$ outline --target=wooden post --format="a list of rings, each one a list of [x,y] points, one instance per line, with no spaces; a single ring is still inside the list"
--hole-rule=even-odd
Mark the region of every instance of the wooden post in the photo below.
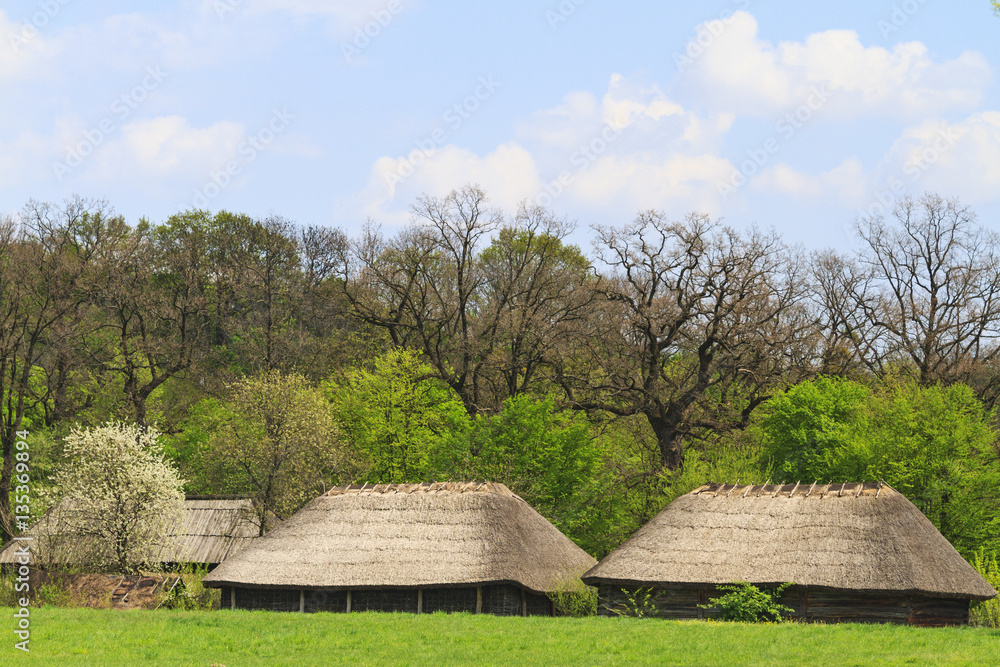
[[[482,587],[477,585],[476,592],[477,590],[477,595],[476,612],[477,614],[482,613]]]
[[[300,610],[299,608],[300,613],[305,613],[305,600],[304,589],[300,589]]]
[[[236,609],[236,602],[235,598],[236,594],[235,592],[236,588],[234,587],[230,587],[231,607],[232,611]]]
[[[423,593],[422,589],[418,589],[417,594],[418,592],[417,603],[417,613],[422,615],[423,611],[423,597],[422,593]]]
[[[352,609],[352,601],[351,590],[348,590],[346,600],[346,613],[350,613]]]
[[[521,592],[521,614],[524,618],[527,616],[527,611],[526,594],[524,589],[522,587]]]

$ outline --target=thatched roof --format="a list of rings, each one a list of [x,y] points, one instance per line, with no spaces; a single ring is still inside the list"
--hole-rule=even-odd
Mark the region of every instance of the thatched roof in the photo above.
[[[590,585],[663,586],[674,584],[720,584],[740,580],[758,584],[794,583],[807,586],[863,592],[895,592],[967,599],[989,599],[997,593],[961,556],[910,501],[890,487],[880,484],[839,483],[823,485],[706,485],[677,499],[582,578]]]
[[[541,594],[556,589],[562,579],[579,576],[596,562],[502,483],[427,483],[413,484],[337,487],[316,499],[277,528],[228,559],[204,579],[204,584],[215,586],[319,588],[336,589],[440,587],[511,583]]]
[[[258,535],[258,525],[252,512],[251,501],[245,497],[233,496],[220,497],[204,496],[189,496],[185,501],[184,524],[169,535],[176,538],[159,557],[159,563],[218,563],[237,551]],[[32,527],[28,534],[39,537],[58,536],[64,532],[64,524],[60,519],[63,512],[73,512],[61,503],[53,507],[39,523]],[[81,538],[75,540],[69,536],[58,540],[49,540],[58,554],[53,556],[57,562],[72,561],[75,548]],[[0,553],[0,564],[15,562],[16,543],[12,543]]]
[[[230,555],[240,550],[259,534],[258,524],[252,512],[251,500],[245,498],[189,497],[185,501],[185,522],[183,527],[174,533],[181,541],[174,552],[163,554],[161,562],[194,563],[220,563]]]

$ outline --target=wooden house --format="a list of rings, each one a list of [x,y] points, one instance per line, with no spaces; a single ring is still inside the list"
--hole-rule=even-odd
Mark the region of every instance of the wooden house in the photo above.
[[[709,484],[677,499],[583,577],[583,582],[599,588],[599,613],[609,615],[627,610],[626,592],[651,588],[657,615],[669,618],[702,618],[713,615],[713,610],[701,608],[720,594],[718,585],[743,580],[765,588],[791,582],[781,601],[793,610],[791,617],[808,621],[880,622],[932,626],[967,624],[970,601],[990,599],[997,594],[907,498],[881,482],[832,484],[756,485]]]
[[[552,615],[553,606],[546,594],[558,589],[565,579],[576,579],[596,562],[505,485],[492,483],[425,483],[337,487],[316,499],[277,528],[229,558],[203,580],[204,585],[222,588],[222,608],[259,609],[310,612],[398,611],[416,613],[463,612],[505,615]]]

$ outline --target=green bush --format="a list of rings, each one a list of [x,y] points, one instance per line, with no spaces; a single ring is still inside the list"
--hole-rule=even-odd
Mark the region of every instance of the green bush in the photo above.
[[[792,613],[792,609],[778,603],[781,595],[793,583],[785,583],[770,591],[761,590],[748,582],[735,582],[718,588],[728,593],[711,601],[712,604],[698,606],[704,609],[719,609],[719,620],[738,622],[782,622],[782,613]]]
[[[579,578],[565,579],[557,585],[556,590],[547,594],[553,602],[556,616],[583,617],[596,615],[598,602],[598,593],[596,588],[585,585]]]
[[[973,603],[970,612],[970,625],[993,628],[1000,628],[1000,597],[985,601]],[[1000,591],[1000,567],[996,552],[986,556],[985,550],[981,549],[973,555],[972,565],[996,590]]]
[[[634,591],[630,591],[626,589],[621,589],[626,598],[626,602],[620,604],[619,608],[610,610],[621,616],[641,618],[656,615],[655,598],[655,591],[651,588],[639,588]]]
[[[168,609],[193,610],[207,610],[219,608],[221,599],[221,590],[204,587],[201,581],[208,572],[207,566],[196,566],[185,567],[179,574],[181,580],[167,592],[161,606]]]

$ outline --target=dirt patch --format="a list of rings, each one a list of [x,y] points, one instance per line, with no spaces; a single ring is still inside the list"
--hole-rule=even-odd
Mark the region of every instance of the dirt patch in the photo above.
[[[160,606],[167,593],[178,582],[178,576],[149,573],[128,576],[95,574],[62,574],[43,572],[32,572],[31,589],[36,597],[41,597],[42,601],[61,606],[126,609],[154,609]]]

